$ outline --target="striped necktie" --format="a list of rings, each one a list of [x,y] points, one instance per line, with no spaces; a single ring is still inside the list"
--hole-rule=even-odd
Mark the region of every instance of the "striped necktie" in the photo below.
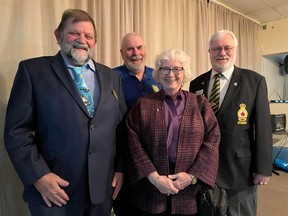
[[[222,76],[222,74],[220,73],[218,73],[214,75],[214,82],[211,93],[210,97],[209,102],[215,114],[218,111],[219,107],[220,91],[220,79]]]
[[[82,74],[83,69],[87,66],[83,66],[81,67],[70,67],[72,71],[74,76],[74,80],[79,93],[82,100],[84,104],[85,105],[90,117],[92,117],[94,116],[95,108],[94,100],[93,99],[90,91],[86,84]]]

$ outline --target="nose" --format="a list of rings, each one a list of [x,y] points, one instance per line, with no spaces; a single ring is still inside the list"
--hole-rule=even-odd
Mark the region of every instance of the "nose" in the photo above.
[[[139,55],[140,51],[136,48],[133,49],[133,54],[135,55]]]
[[[77,38],[77,42],[82,43],[80,44],[84,44],[86,41],[85,35],[83,34],[79,34]]]
[[[222,55],[224,54],[225,56],[227,54],[224,47],[222,47],[220,52],[218,53]]]

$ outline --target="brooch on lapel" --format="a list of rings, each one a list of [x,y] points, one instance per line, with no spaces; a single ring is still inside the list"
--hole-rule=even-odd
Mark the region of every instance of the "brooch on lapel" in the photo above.
[[[152,88],[154,92],[158,92],[159,90],[158,86],[156,85],[152,85]]]
[[[246,104],[242,103],[239,106],[240,108],[237,113],[238,119],[238,124],[242,125],[246,125],[247,123],[248,111],[246,109]]]
[[[202,95],[204,91],[205,90],[201,89],[199,90],[198,90],[194,93],[197,95]]]

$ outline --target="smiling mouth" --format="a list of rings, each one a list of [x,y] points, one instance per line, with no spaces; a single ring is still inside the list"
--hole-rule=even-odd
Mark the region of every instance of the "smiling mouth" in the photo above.
[[[87,51],[87,49],[83,47],[73,47],[73,49],[82,50]]]
[[[133,61],[141,61],[143,59],[140,57],[134,56],[136,57],[131,57],[130,60]]]
[[[83,50],[87,51],[87,47],[78,45],[73,45],[73,49],[82,50]]]
[[[217,62],[220,64],[226,64],[227,63],[229,59],[217,59]]]
[[[168,83],[172,83],[176,81],[176,79],[166,79],[164,80]]]
[[[219,58],[216,60],[221,61],[226,61],[230,59],[226,58]]]

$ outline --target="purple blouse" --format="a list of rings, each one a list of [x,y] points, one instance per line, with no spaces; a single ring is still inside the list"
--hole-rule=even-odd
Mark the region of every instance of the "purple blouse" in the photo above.
[[[180,90],[175,100],[170,96],[169,95],[165,95],[164,104],[165,120],[167,129],[167,148],[169,157],[169,161],[174,163],[176,162],[177,150],[178,143],[179,129],[180,126],[183,113],[187,96],[187,92]]]

